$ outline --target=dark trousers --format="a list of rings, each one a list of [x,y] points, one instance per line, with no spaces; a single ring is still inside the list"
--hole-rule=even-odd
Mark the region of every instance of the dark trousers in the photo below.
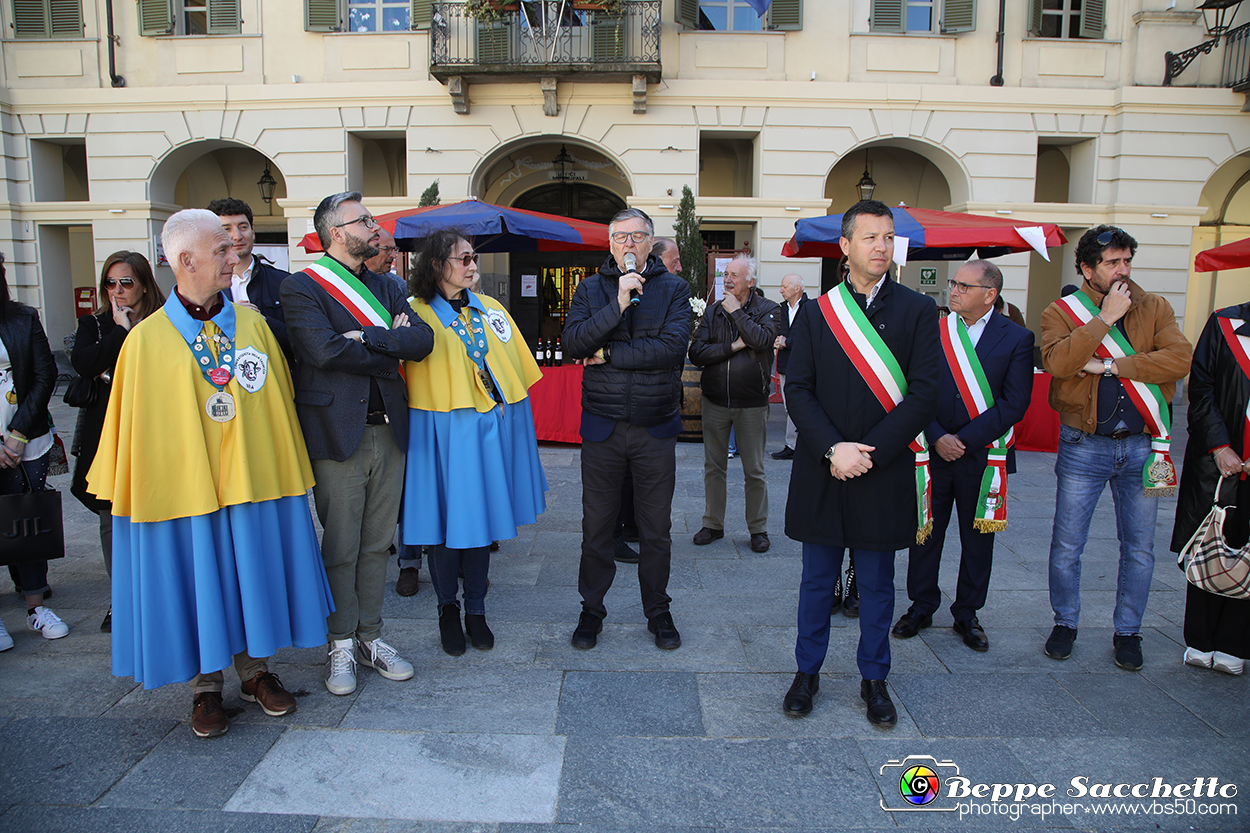
[[[627,466],[621,488],[621,504],[618,514],[615,532],[617,536],[623,536],[627,528],[637,530],[637,525],[634,501],[632,470]]]
[[[798,626],[795,654],[798,671],[810,674],[818,673],[827,654],[834,589],[841,576],[844,548],[820,544],[802,543],[802,576],[799,595]],[[857,651],[857,664],[863,679],[886,679],[891,665],[889,634],[894,612],[894,552],[852,549],[860,598],[860,638]]]
[[[620,508],[622,484],[627,469],[633,472],[635,513],[639,531],[639,579],[644,612],[648,619],[668,610],[672,598],[666,593],[670,570],[671,542],[671,506],[675,482],[675,437],[656,439],[645,428],[618,422],[611,435],[601,442],[584,441],[581,450],[581,469],[583,489],[583,535],[579,582],[584,611],[600,618],[607,616],[603,600],[615,577],[613,538]]]
[[[459,573],[463,571],[463,593],[465,614],[485,615],[484,600],[489,586],[488,575],[490,560],[489,546],[466,549],[449,549],[442,543],[431,548],[428,566],[440,611],[443,606],[456,603],[459,588]],[[413,547],[419,551],[421,547]]]
[[[926,543],[910,547],[907,580],[907,589],[912,612],[918,616],[931,615],[940,607],[939,572],[943,546],[953,507],[956,511],[961,547],[961,555],[955,599],[950,609],[955,622],[970,621],[985,604],[991,574],[994,534],[977,531],[973,526],[984,468],[974,473],[971,466],[956,466],[933,466],[931,486],[933,525],[932,533]]]

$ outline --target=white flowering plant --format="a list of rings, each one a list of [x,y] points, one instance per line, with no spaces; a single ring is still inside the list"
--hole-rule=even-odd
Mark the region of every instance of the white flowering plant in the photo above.
[[[706,310],[707,304],[706,300],[692,295],[689,299],[691,311],[691,338],[693,338],[694,333],[699,325],[702,317]]]

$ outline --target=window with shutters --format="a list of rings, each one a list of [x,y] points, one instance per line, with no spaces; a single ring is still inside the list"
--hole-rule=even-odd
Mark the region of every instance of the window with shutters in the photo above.
[[[925,34],[940,33],[947,34],[975,30],[976,7],[975,0],[872,0],[870,8],[869,29],[875,33],[912,33]]]
[[[411,0],[348,0],[348,31],[361,33],[373,32],[408,31],[411,27]]]
[[[19,38],[81,38],[83,34],[81,0],[13,0],[13,18],[15,35]]]
[[[1030,0],[1029,19],[1029,32],[1032,36],[1047,38],[1074,39],[1087,38],[1100,39],[1104,38],[1105,20],[1105,0]]]
[[[746,32],[769,30],[798,30],[802,28],[802,0],[773,0],[763,17],[749,0],[678,0],[675,7],[678,23],[701,30]]]
[[[238,34],[241,30],[241,15],[240,0],[138,0],[141,34],[147,36],[172,35],[203,35]]]

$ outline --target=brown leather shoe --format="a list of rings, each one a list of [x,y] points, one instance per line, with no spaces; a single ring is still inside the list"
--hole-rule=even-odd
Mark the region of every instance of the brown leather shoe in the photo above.
[[[751,549],[757,553],[763,553],[768,551],[770,547],[770,540],[767,533],[756,533],[751,535],[750,542]]]
[[[228,720],[222,704],[222,694],[218,692],[204,692],[195,696],[193,703],[192,720],[192,728],[195,735],[201,738],[214,738],[225,734],[228,729]]]
[[[249,680],[242,683],[240,695],[243,700],[258,703],[267,715],[278,717],[295,712],[297,707],[295,698],[283,687],[277,675],[266,671],[259,673]]]
[[[398,579],[396,583],[396,593],[402,597],[410,597],[417,594],[419,587],[419,568],[411,567],[400,568]]]
[[[709,544],[713,541],[724,537],[724,530],[712,529],[707,527],[703,527],[693,536],[693,544],[700,546]]]

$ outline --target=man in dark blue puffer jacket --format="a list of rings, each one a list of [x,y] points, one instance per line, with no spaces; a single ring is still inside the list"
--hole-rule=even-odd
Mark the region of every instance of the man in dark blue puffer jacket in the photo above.
[[[578,583],[584,606],[571,642],[576,648],[594,648],[606,613],[604,598],[614,579],[613,536],[625,472],[632,469],[640,547],[639,576],[644,612],[658,648],[675,649],[682,643],[669,612],[668,584],[671,547],[671,505],[675,481],[675,442],[680,429],[681,372],[689,339],[691,317],[687,282],[667,271],[659,257],[650,255],[654,231],[652,220],[637,208],[620,211],[609,224],[611,256],[597,273],[581,281],[572,300],[562,338],[565,351],[584,363],[582,410],[583,541]]]

